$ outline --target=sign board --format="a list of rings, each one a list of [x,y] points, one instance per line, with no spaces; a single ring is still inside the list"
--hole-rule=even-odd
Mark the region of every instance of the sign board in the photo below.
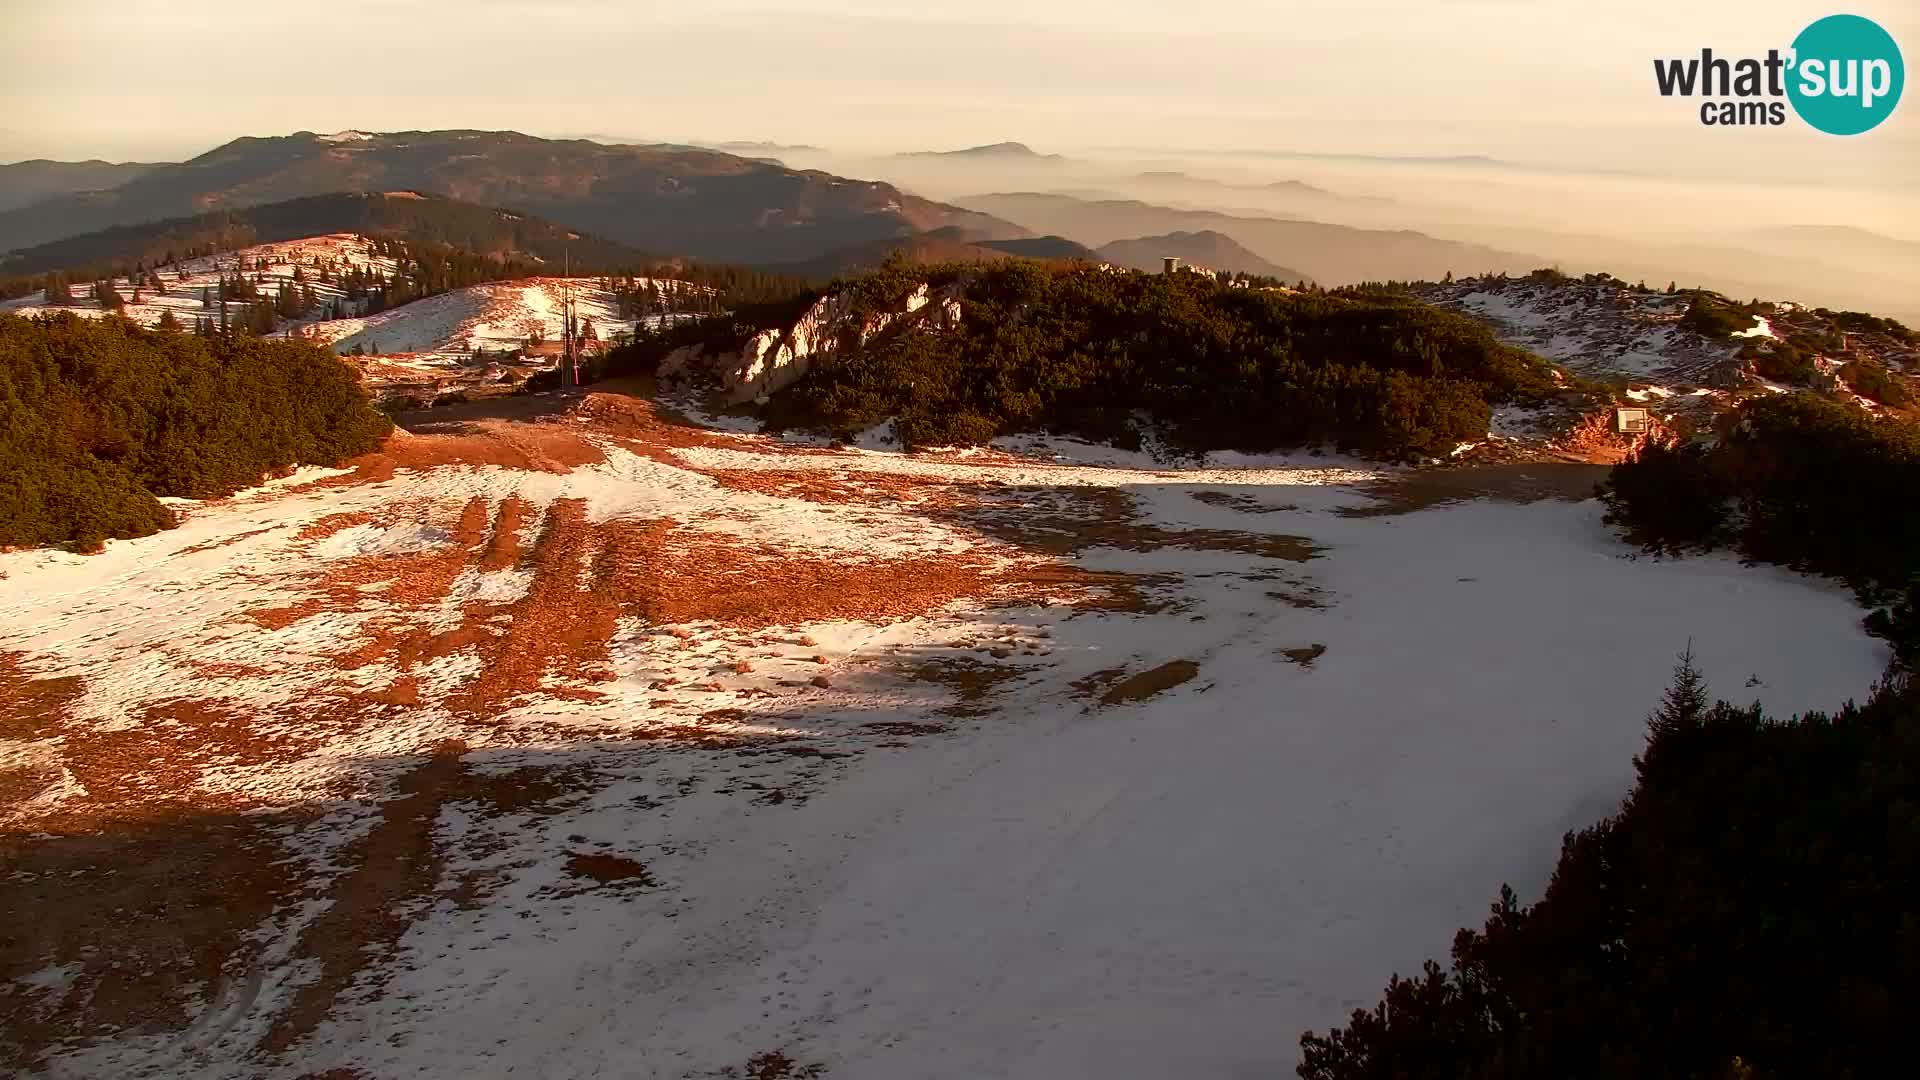
[[[1639,434],[1647,432],[1648,418],[1648,413],[1646,409],[1636,408],[1621,408],[1616,410],[1616,427],[1619,433]]]

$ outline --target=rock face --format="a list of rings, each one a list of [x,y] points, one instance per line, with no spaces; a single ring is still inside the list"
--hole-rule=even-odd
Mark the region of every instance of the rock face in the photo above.
[[[849,292],[824,295],[790,326],[763,329],[750,336],[736,349],[713,352],[698,344],[673,351],[662,361],[657,375],[665,383],[711,380],[728,404],[764,400],[802,379],[815,359],[849,348],[859,348],[885,335],[913,330],[936,331],[957,326],[963,314],[960,295],[964,286],[958,284],[936,291],[924,282],[896,302],[876,311]]]

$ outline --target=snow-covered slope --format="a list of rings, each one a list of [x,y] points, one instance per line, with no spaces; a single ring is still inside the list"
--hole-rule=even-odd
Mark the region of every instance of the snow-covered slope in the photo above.
[[[563,285],[571,284],[580,316],[603,338],[633,328],[637,320],[622,318],[617,298],[596,278],[562,278],[558,276],[472,286],[416,301],[369,316],[336,319],[302,318],[277,331],[278,336],[297,336],[332,345],[339,353],[429,354],[428,359],[466,359],[475,350],[503,352],[519,349],[533,334],[551,342],[561,336],[560,297]],[[319,266],[333,267],[333,276],[352,267],[391,275],[395,260],[374,254],[368,238],[353,234],[336,234],[255,247],[184,261],[177,275],[171,267],[161,272],[165,294],[123,276],[113,282],[125,305],[121,314],[150,327],[168,311],[189,331],[200,318],[218,321],[218,282],[239,268],[269,300],[284,282],[313,288],[322,311],[337,302],[353,309],[337,283],[318,280]],[[75,302],[65,308],[92,318],[106,313],[102,304],[90,296],[90,282],[74,283]],[[48,308],[41,293],[0,304],[0,312],[28,314]],[[683,281],[641,279],[668,293],[697,288]],[[229,319],[237,319],[247,305],[237,301],[229,303]]]
[[[144,283],[138,285],[126,277],[114,278],[114,287],[125,305],[120,314],[151,327],[168,311],[189,331],[200,317],[217,322],[219,312],[218,289],[221,278],[239,272],[252,279],[269,302],[282,283],[293,283],[295,269],[301,270],[302,284],[312,287],[322,307],[344,297],[337,283],[318,282],[315,271],[324,263],[342,271],[355,268],[389,274],[395,269],[393,259],[373,254],[368,238],[352,234],[333,234],[274,244],[268,244],[181,261],[178,275],[171,266],[160,272],[166,290],[163,294]],[[74,303],[62,307],[84,316],[96,317],[106,313],[101,303],[91,296],[91,282],[74,282]],[[39,293],[0,303],[0,313],[27,314],[46,309],[44,294]],[[229,318],[237,318],[247,305],[238,301],[229,303]]]
[[[1490,277],[1420,287],[1422,298],[1444,307],[1453,307],[1494,324],[1507,340],[1562,364],[1579,374],[1598,379],[1627,379],[1651,383],[1732,386],[1739,383],[1739,364],[1731,359],[1735,349],[1678,325],[1688,306],[1689,296],[1636,291],[1615,280],[1597,283]]]
[[[1407,479],[1336,465],[1190,470],[1066,463],[1085,448],[906,456],[699,431],[612,394],[541,422],[478,421],[396,438],[346,471],[311,471],[219,503],[185,506],[182,527],[85,557],[42,551],[0,554],[0,818],[13,833],[0,910],[33,912],[0,949],[11,1069],[61,1076],[704,1077],[820,1065],[836,1080],[1284,1075],[1300,1029],[1332,1025],[1480,918],[1503,880],[1537,896],[1564,832],[1608,812],[1627,788],[1646,713],[1688,641],[1721,693],[1786,713],[1858,696],[1886,660],[1842,588],[1725,558],[1630,560],[1591,502],[1521,501],[1509,474],[1481,473],[1483,498],[1429,506]]]
[[[558,341],[563,333],[562,288],[571,285],[580,319],[602,338],[632,330],[638,320],[622,318],[617,298],[601,286],[599,279],[550,277],[484,284],[425,298],[368,317],[318,321],[300,329],[301,336],[330,344],[339,353],[358,350],[371,354],[432,354],[466,358],[476,350],[490,353],[515,351],[532,339]],[[686,287],[684,282],[661,281],[663,288]]]

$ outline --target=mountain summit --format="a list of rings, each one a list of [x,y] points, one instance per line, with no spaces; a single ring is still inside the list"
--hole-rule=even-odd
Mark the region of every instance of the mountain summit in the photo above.
[[[1066,159],[1060,154],[1040,154],[1025,144],[1013,141],[996,143],[949,151],[926,151],[908,152],[896,155],[902,158],[997,161],[1061,162]]]

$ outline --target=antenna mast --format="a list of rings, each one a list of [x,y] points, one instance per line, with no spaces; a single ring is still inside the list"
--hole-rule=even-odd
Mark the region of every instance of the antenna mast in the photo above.
[[[570,380],[568,385],[577,389],[580,385],[579,361],[576,332],[576,311],[570,272],[570,245],[565,252],[563,265],[562,300],[563,332],[563,356],[561,362],[567,374],[563,374],[563,382]]]

